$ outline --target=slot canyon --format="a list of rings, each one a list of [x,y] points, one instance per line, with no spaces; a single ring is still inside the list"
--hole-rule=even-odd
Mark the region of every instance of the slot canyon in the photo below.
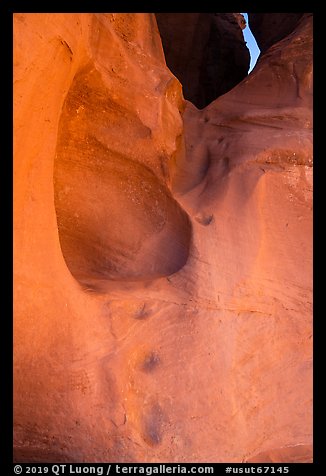
[[[14,462],[134,462],[138,463],[227,462],[312,462],[312,197],[313,188],[312,105],[312,13],[248,13],[249,25],[262,52],[256,65],[248,75],[250,56],[243,34],[246,19],[238,13],[14,13],[13,18],[14,167],[13,233],[14,241]]]

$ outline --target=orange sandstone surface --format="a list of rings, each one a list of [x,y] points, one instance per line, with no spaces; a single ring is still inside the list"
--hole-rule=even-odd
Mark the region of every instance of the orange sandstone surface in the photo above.
[[[155,14],[18,14],[14,14],[14,453],[16,462],[310,462],[312,458],[312,16],[306,13],[293,20],[290,29],[267,48],[248,77],[201,110],[183,98],[182,85],[167,67]]]

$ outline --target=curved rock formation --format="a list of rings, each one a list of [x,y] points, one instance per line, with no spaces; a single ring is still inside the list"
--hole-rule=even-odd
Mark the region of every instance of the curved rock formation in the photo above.
[[[253,72],[234,88],[201,110],[182,98],[181,85],[166,66],[155,14],[14,14],[14,199],[14,428],[15,462],[309,462],[312,457],[312,121],[312,17],[306,13],[280,41],[273,43],[260,58]]]
[[[71,85],[64,104],[60,122],[56,157],[54,165],[55,191],[55,202],[60,240],[64,257],[71,272],[80,282],[87,285],[95,279],[150,279],[171,274],[179,270],[187,261],[191,232],[190,221],[172,196],[165,184],[168,157],[155,151],[151,145],[154,130],[141,120],[136,112],[113,99],[108,88],[112,82],[110,75],[100,71],[92,63],[77,73]],[[126,142],[126,136],[130,142],[129,148]],[[162,169],[157,171],[158,164]]]

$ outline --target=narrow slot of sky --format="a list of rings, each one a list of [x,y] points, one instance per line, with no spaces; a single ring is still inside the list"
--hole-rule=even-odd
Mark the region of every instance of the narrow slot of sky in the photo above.
[[[260,50],[254,37],[249,27],[248,20],[248,14],[246,13],[242,13],[242,14],[245,18],[247,25],[245,29],[243,30],[244,38],[247,44],[248,50],[249,48],[251,58],[250,63],[248,74],[251,72],[255,65],[260,54]]]

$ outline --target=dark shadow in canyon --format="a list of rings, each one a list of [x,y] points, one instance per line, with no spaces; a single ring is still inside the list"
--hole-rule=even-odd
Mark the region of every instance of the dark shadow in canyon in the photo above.
[[[250,54],[243,36],[242,30],[246,25],[244,17],[239,13],[155,13],[161,37],[167,65],[173,74],[178,78],[182,85],[184,98],[190,101],[199,109],[203,109],[215,99],[231,90],[247,76],[250,62]]]

